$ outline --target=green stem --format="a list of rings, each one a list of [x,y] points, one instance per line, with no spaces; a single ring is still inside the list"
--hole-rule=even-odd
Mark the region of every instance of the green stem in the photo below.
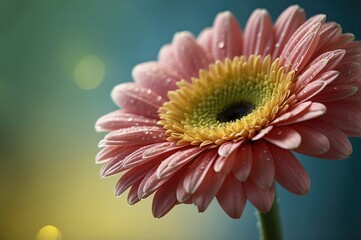
[[[259,228],[260,240],[281,240],[282,236],[280,220],[278,208],[277,198],[275,195],[275,200],[271,209],[269,212],[265,213],[258,212],[259,220]]]

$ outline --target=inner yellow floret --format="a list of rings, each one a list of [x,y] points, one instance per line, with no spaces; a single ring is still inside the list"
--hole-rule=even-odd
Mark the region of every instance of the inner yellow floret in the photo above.
[[[293,71],[286,72],[278,58],[272,62],[270,56],[263,58],[259,56],[251,56],[248,58],[236,56],[233,60],[227,59],[223,62],[219,61],[209,66],[209,70],[200,70],[198,78],[192,78],[191,83],[185,80],[177,82],[179,88],[168,93],[169,101],[163,104],[159,111],[160,120],[158,124],[163,125],[168,135],[167,141],[176,142],[180,145],[184,144],[201,145],[215,144],[219,145],[227,141],[239,141],[243,139],[250,139],[254,136],[280,113],[288,107],[287,100],[290,94],[290,89],[294,75]]]

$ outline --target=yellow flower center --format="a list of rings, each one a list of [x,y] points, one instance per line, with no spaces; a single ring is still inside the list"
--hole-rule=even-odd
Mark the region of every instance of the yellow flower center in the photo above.
[[[159,124],[163,125],[168,135],[167,140],[182,144],[203,145],[215,144],[219,145],[227,141],[239,141],[245,139],[250,139],[254,136],[280,113],[285,111],[288,107],[288,100],[294,72],[285,70],[278,59],[272,62],[270,57],[251,56],[247,59],[243,57],[236,57],[232,60],[227,59],[223,62],[218,61],[210,65],[208,71],[200,70],[198,78],[192,78],[191,84],[184,80],[178,82],[178,90],[168,92],[169,101],[164,103],[159,112],[160,119]]]

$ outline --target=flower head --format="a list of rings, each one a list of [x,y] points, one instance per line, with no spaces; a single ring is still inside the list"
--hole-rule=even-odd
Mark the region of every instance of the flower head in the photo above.
[[[345,159],[353,150],[347,136],[361,136],[360,86],[361,78],[361,43],[354,41],[353,34],[343,34],[338,23],[325,21],[325,15],[317,15],[306,20],[304,10],[297,6],[291,6],[280,15],[274,24],[266,10],[258,9],[252,13],[243,32],[234,16],[229,11],[218,14],[212,27],[206,29],[196,38],[188,32],[176,33],[172,42],[161,49],[157,61],[138,64],[133,71],[134,83],[124,83],[116,86],[112,92],[112,98],[121,109],[101,117],[96,124],[97,131],[110,131],[100,143],[103,148],[97,156],[97,163],[104,163],[101,176],[109,176],[125,171],[116,185],[116,195],[120,195],[129,188],[128,201],[131,205],[153,194],[153,214],[157,217],[163,216],[179,203],[194,203],[202,213],[215,197],[226,213],[233,218],[240,218],[247,199],[262,212],[267,212],[273,204],[275,181],[291,192],[302,196],[310,190],[310,180],[308,174],[293,154],[295,152],[326,159]]]

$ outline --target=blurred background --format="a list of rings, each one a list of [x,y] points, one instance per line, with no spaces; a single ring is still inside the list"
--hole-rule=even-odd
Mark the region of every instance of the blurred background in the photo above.
[[[167,239],[207,239],[211,240],[256,239],[258,235],[254,208],[248,203],[241,220],[228,219],[215,201],[205,213],[199,214],[194,206],[178,206],[162,219],[152,218],[150,199],[131,207],[127,204],[125,195],[115,199],[113,192],[117,177],[99,179],[99,166],[94,163],[94,157],[98,151],[97,144],[103,135],[95,132],[94,124],[98,117],[116,109],[110,98],[110,90],[120,82],[131,81],[131,69],[135,64],[156,59],[157,53],[162,45],[170,41],[176,31],[187,30],[197,34],[204,28],[211,25],[217,12],[231,10],[243,27],[253,9],[260,7],[267,8],[275,20],[282,10],[291,4],[299,4],[306,10],[308,17],[317,13],[326,13],[329,21],[335,21],[341,24],[344,32],[352,32],[361,40],[361,1],[278,1],[254,0],[244,1],[194,0],[172,1],[162,0],[76,1],[18,0],[0,1],[0,200],[0,240],[35,239],[37,232],[46,225],[50,224],[58,228],[64,240]],[[285,239],[361,239],[361,139],[352,139],[354,154],[346,161],[328,161],[299,156],[312,178],[312,190],[306,197],[295,196],[278,187],[282,221]]]

